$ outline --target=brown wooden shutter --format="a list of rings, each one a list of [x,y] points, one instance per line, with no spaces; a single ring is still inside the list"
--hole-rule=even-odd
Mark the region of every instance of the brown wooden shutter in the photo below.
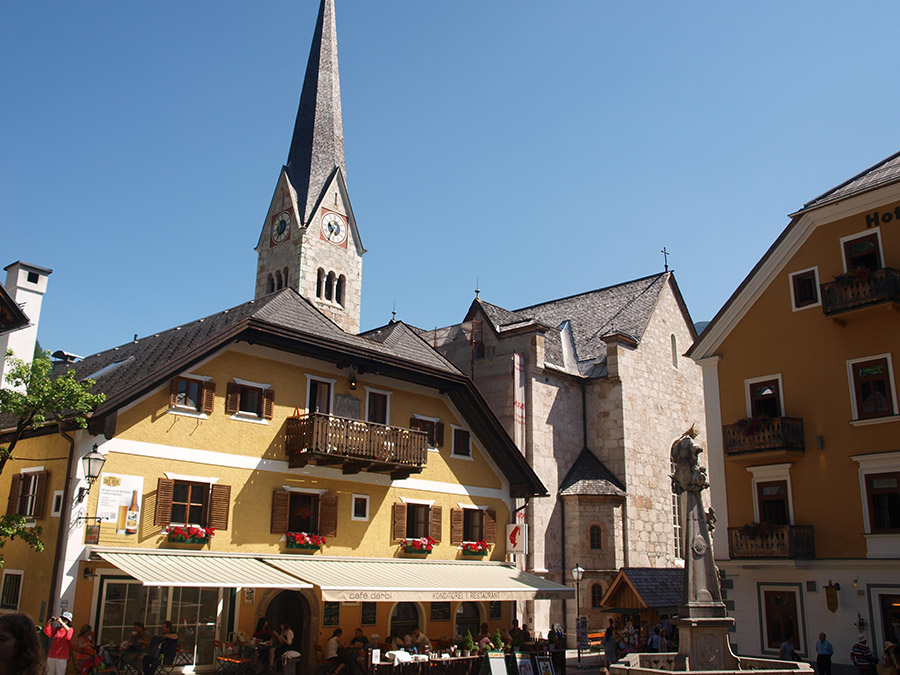
[[[440,422],[436,422],[434,436],[435,434],[435,446],[444,446],[444,424]]]
[[[12,474],[12,479],[8,501],[8,505],[7,514],[14,515],[18,513],[19,492],[20,494],[22,476],[18,473]]]
[[[170,389],[170,398],[169,407],[171,408],[176,406],[177,402],[178,385],[179,379],[174,377],[171,382]]]
[[[228,527],[229,517],[231,486],[215,483],[210,486],[210,493],[207,523],[207,527],[212,527],[219,530],[227,530]]]
[[[235,383],[228,383],[226,397],[226,414],[235,414],[239,411],[240,401],[240,386]]]
[[[157,489],[157,499],[154,517],[154,525],[161,526],[168,526],[171,521],[171,514],[174,486],[174,480],[159,477]]]
[[[41,471],[36,474],[37,482],[35,494],[35,500],[33,512],[33,516],[35,519],[39,519],[43,518],[44,512],[45,494],[48,475],[48,471]]]
[[[289,520],[290,492],[282,489],[277,489],[273,491],[273,499],[271,519],[271,533],[284,533],[288,531]]]
[[[266,389],[263,396],[263,404],[262,417],[266,419],[272,419],[274,411],[274,400],[275,394],[273,389]]]
[[[396,502],[393,507],[392,540],[398,540],[406,538],[407,514],[407,504],[400,502]]]
[[[461,544],[463,541],[464,517],[464,513],[463,509],[451,509],[451,544]]]
[[[338,513],[337,504],[338,500],[337,495],[322,495],[320,498],[319,521],[319,535],[325,537],[333,537],[337,536],[337,527]]]
[[[431,506],[431,515],[430,536],[437,542],[441,542],[442,514],[442,506]]]
[[[484,531],[485,541],[491,544],[495,544],[497,539],[496,515],[494,511],[484,511]]]
[[[201,409],[203,413],[208,415],[214,413],[215,397],[216,386],[214,382],[207,381],[203,385]]]

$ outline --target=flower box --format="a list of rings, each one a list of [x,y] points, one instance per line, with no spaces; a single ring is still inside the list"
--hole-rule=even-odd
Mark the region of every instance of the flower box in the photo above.
[[[311,551],[320,549],[326,542],[325,538],[315,534],[310,534],[302,532],[287,532],[286,537],[287,549],[306,550]]]
[[[405,539],[401,541],[399,546],[403,553],[410,554],[427,554],[431,552],[436,542],[432,537],[423,537],[421,538],[409,539]]]
[[[215,530],[211,527],[206,528],[191,526],[169,526],[165,531],[169,542],[175,543],[198,544],[204,545],[209,543],[210,538],[215,535]]]
[[[462,554],[468,556],[473,556],[482,557],[488,554],[490,550],[490,544],[483,540],[476,542],[464,542],[461,546]]]
[[[484,557],[488,554],[488,550],[475,550],[463,549],[462,554],[466,556],[480,557]]]
[[[321,547],[317,544],[308,544],[296,543],[289,540],[287,542],[287,549],[312,550],[319,550]]]

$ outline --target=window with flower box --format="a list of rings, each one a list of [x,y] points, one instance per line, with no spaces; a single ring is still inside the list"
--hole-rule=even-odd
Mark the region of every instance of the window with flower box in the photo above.
[[[154,524],[161,527],[176,526],[191,526],[224,530],[228,529],[231,485],[164,478],[158,478],[157,501],[154,516]]]
[[[490,544],[496,543],[496,519],[495,512],[486,509],[476,508],[460,508],[451,510],[451,544],[461,544],[465,542],[473,542],[484,541]]]
[[[281,488],[273,491],[273,500],[270,532],[275,533],[302,533],[327,537],[337,536],[337,495],[315,493]]]
[[[420,539],[429,537],[436,542],[441,542],[441,532],[442,507],[424,503],[404,502],[398,502],[393,505],[392,539],[397,540],[403,540]]]

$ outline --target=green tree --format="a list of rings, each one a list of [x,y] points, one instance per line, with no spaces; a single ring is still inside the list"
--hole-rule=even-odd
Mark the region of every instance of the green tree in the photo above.
[[[91,380],[78,381],[72,369],[57,377],[52,377],[52,364],[47,353],[42,353],[29,364],[7,352],[6,359],[10,367],[6,376],[7,388],[0,389],[0,422],[4,428],[14,423],[14,429],[7,435],[8,445],[0,445],[0,475],[8,462],[15,459],[15,447],[28,431],[41,428],[48,425],[55,425],[59,433],[63,433],[66,427],[87,428],[87,415],[105,400],[105,395],[90,393],[95,383]],[[40,538],[41,527],[26,527],[26,519],[23,515],[7,514],[0,517],[0,549],[4,548],[5,543],[18,537],[35,550],[42,552],[44,545]],[[0,553],[0,567],[4,564]]]

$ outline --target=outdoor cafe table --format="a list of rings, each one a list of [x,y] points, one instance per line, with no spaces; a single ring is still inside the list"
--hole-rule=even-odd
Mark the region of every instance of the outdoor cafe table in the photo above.
[[[389,661],[382,661],[368,666],[370,675],[478,675],[484,656],[472,656],[468,657],[436,658],[427,660],[403,662],[396,665]]]

